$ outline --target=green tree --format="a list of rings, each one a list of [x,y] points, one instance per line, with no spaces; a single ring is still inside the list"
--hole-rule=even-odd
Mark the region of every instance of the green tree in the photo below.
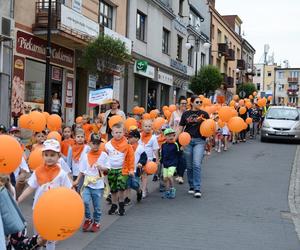
[[[244,97],[248,98],[250,94],[251,96],[255,90],[256,92],[256,88],[254,84],[250,82],[249,83],[245,83],[240,85],[237,90],[237,94],[238,94],[242,91],[244,91],[246,93],[245,97],[241,96],[239,97],[242,98],[246,98]]]
[[[190,85],[190,89],[196,94],[206,94],[206,95],[212,92],[213,92],[221,86],[223,79],[223,78],[219,70],[216,66],[210,65],[206,65],[201,68],[197,75],[192,77]]]
[[[90,73],[94,74],[98,76],[98,81],[105,83],[106,75],[112,75],[114,71],[122,71],[122,66],[131,61],[131,56],[128,52],[124,42],[118,39],[115,39],[109,36],[101,34],[94,40],[89,43],[85,48],[80,59],[80,65],[84,68]]]

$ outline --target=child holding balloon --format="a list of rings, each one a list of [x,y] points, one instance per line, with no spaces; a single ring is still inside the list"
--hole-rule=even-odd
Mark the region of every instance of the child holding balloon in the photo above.
[[[54,139],[50,139],[45,141],[42,148],[43,154],[44,164],[37,168],[31,176],[28,181],[28,186],[20,196],[18,199],[18,203],[20,203],[28,197],[32,193],[35,191],[33,206],[34,207],[41,195],[47,191],[59,187],[63,187],[72,188],[72,184],[65,171],[59,166],[58,161],[60,157],[60,143]],[[47,242],[46,249],[55,249],[55,242]]]
[[[100,136],[92,133],[90,143],[91,150],[83,155],[83,159],[80,165],[80,173],[77,179],[73,184],[73,185],[77,186],[81,178],[84,176],[84,180],[82,188],[82,197],[84,202],[85,210],[85,221],[83,227],[83,232],[97,232],[100,230],[101,208],[101,200],[103,196],[104,184],[103,176],[102,171],[107,171],[109,167],[108,157],[106,153],[100,148],[101,140]],[[93,207],[94,209],[93,219],[92,221],[90,210],[90,201],[92,200]]]
[[[115,214],[118,212],[120,216],[125,215],[125,208],[124,199],[125,191],[127,187],[128,176],[134,176],[134,163],[135,159],[134,152],[132,146],[128,144],[127,139],[124,135],[124,127],[123,123],[117,123],[112,126],[112,134],[113,138],[109,142],[105,144],[105,151],[107,152],[109,160],[110,168],[108,172],[108,180],[112,195],[112,204],[110,209],[108,212],[110,215]],[[117,202],[119,202],[119,209],[117,203]]]

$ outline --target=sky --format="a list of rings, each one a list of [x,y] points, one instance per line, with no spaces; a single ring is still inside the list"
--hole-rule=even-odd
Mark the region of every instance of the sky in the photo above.
[[[243,20],[242,31],[245,35],[244,38],[256,49],[255,63],[263,62],[264,44],[269,44],[270,48],[269,53],[270,56],[274,52],[275,63],[284,65],[283,61],[288,59],[290,67],[300,67],[300,0],[247,0],[216,0],[216,8],[221,15],[237,14]]]

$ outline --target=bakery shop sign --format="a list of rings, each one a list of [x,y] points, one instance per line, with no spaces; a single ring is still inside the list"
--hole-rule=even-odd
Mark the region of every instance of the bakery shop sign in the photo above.
[[[21,31],[17,31],[17,41],[16,48],[17,52],[25,55],[43,60],[46,60],[46,52],[47,42],[44,40]],[[74,52],[71,50],[60,46],[55,44],[51,44],[51,62],[57,64],[61,66],[72,68],[74,67]]]

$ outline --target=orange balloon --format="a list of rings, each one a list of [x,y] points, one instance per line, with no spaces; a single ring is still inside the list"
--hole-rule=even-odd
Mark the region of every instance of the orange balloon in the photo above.
[[[206,120],[201,123],[200,130],[201,135],[205,137],[209,137],[215,134],[216,130],[216,125],[214,120],[212,119],[208,119]]]
[[[174,105],[170,105],[169,107],[169,111],[172,112],[176,111],[177,109],[176,105],[172,104]]]
[[[144,115],[142,116],[144,120],[148,120],[152,118],[151,117],[149,113],[144,113],[146,114],[142,114]]]
[[[245,105],[248,109],[252,108],[252,103],[250,102],[246,102]]]
[[[151,110],[150,113],[150,117],[151,119],[155,119],[158,115],[158,111],[156,110]]]
[[[238,132],[236,133],[240,132],[245,129],[245,124],[244,120],[240,117],[233,117],[229,120],[228,124],[228,128],[233,132]]]
[[[273,97],[274,96],[268,96],[267,100],[270,101],[272,101]]]
[[[204,98],[202,101],[204,106],[207,106],[211,105],[211,100],[207,98]]]
[[[239,96],[238,95],[234,95],[233,98],[234,101],[238,101],[239,100]]]
[[[245,104],[245,102],[242,98],[240,101],[239,99],[239,104],[240,106],[244,106]]]
[[[169,107],[167,106],[163,106],[162,110],[164,111],[169,109]]]
[[[253,93],[253,96],[257,96],[257,92],[255,90]]]
[[[29,129],[29,127],[30,119],[29,114],[24,114],[20,116],[19,121],[19,127],[25,129]]]
[[[29,116],[30,121],[29,122],[29,129],[33,130],[35,132],[40,132],[44,130],[45,130],[46,124],[46,120],[44,115],[43,114],[43,113],[36,111],[34,111],[30,113]]]
[[[84,217],[84,205],[82,200],[79,194],[75,191],[71,189],[64,187],[58,187],[45,192],[38,200],[33,210],[33,220],[34,226],[39,234],[45,239],[50,241],[63,240],[68,238],[72,236],[80,227]]]
[[[149,175],[151,175],[156,173],[158,168],[157,163],[150,161],[148,161],[144,168],[145,173]]]
[[[14,137],[7,135],[0,135],[0,173],[7,174],[9,174],[15,171],[15,170],[21,163],[23,155],[23,150],[20,144]]]
[[[161,129],[161,128],[165,123],[166,122],[164,118],[160,117],[156,118],[153,122],[152,126],[154,130],[157,130]]]
[[[135,106],[132,111],[134,113],[132,114],[138,115],[139,113],[139,107],[137,106]]]
[[[238,116],[238,113],[236,109],[232,107],[230,111],[231,111],[231,117],[235,117]]]
[[[28,164],[31,170],[35,170],[38,167],[44,164],[44,160],[42,154],[42,150],[39,148],[35,149],[30,153],[30,154],[28,158]]]
[[[230,107],[234,107],[236,103],[234,100],[231,100],[229,104]]]
[[[221,129],[222,128],[225,126],[225,122],[223,122],[220,118],[218,121],[218,125]]]
[[[127,118],[127,119],[124,123],[124,125],[127,131],[130,131],[130,127],[134,126],[137,127],[137,121],[135,119],[130,117],[131,118]]]
[[[231,111],[232,109],[231,108],[227,106],[222,106],[224,107],[221,107],[219,111],[218,111],[220,119],[225,122],[228,122],[232,116],[232,111]]]
[[[199,95],[200,100],[204,101],[202,100],[205,98],[204,95]]]
[[[266,106],[266,99],[262,98],[263,99],[259,99],[257,102],[257,103],[259,107],[263,107]]]
[[[113,115],[109,120],[109,127],[112,128],[112,126],[118,123],[123,122],[123,120],[122,116],[118,115]]]
[[[47,139],[54,139],[61,143],[62,139],[62,138],[61,134],[56,131],[52,131],[47,135]]]
[[[82,118],[83,120],[82,116],[78,116],[75,121],[76,123],[77,124],[83,123],[82,122]]]
[[[190,143],[191,139],[191,138],[190,134],[186,132],[182,132],[179,136],[178,138],[179,142],[182,146],[186,146]]]
[[[55,114],[53,114],[49,116],[47,120],[47,128],[51,131],[57,131],[61,129],[62,124],[62,120],[60,116]]]
[[[168,110],[166,110],[164,111],[164,115],[168,120],[170,118],[172,113]]]
[[[45,111],[41,113],[44,115],[44,116],[46,120],[47,122],[47,120],[50,115],[48,112]]]
[[[240,116],[241,115],[245,114],[247,110],[246,107],[240,107],[239,112]]]
[[[139,113],[137,114],[142,115],[144,112],[145,114],[145,109],[143,107],[139,107],[139,111],[138,109]]]
[[[246,122],[248,125],[252,123],[253,122],[252,118],[248,117],[246,120]]]

